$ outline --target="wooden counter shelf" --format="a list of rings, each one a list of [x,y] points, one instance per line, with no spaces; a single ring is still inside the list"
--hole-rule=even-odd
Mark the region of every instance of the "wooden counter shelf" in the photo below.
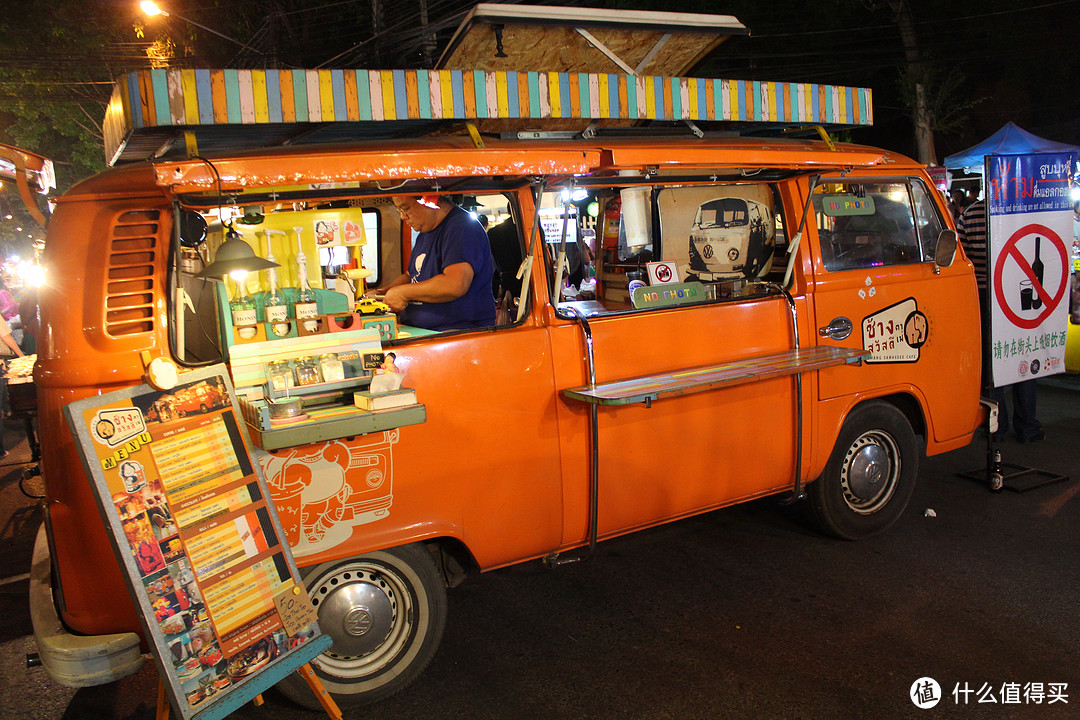
[[[562,390],[563,395],[569,399],[604,406],[621,406],[636,403],[650,405],[653,400],[699,392],[840,365],[858,363],[871,353],[860,349],[816,346],[742,360],[597,384]]]

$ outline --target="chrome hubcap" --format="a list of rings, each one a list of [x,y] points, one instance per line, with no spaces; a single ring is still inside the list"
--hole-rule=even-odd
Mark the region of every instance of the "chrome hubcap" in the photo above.
[[[860,514],[871,514],[887,504],[894,492],[898,481],[900,469],[899,452],[896,444],[892,437],[880,431],[870,431],[859,437],[849,448],[846,454],[841,477],[841,482],[845,501],[851,509]]]
[[[339,565],[316,581],[308,592],[317,611],[320,628],[333,639],[333,646],[314,661],[324,672],[338,677],[358,679],[373,675],[391,664],[407,645],[414,628],[414,616],[409,583],[391,567],[375,561],[362,560]]]
[[[370,582],[353,582],[335,587],[324,596],[317,607],[320,626],[334,639],[333,652],[339,656],[356,657],[366,655],[381,645],[387,638],[393,625],[394,605],[385,590]]]

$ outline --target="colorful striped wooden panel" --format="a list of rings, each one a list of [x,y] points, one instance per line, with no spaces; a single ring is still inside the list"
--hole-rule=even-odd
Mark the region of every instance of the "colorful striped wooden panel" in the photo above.
[[[116,81],[105,124],[107,148],[116,149],[131,130],[147,127],[290,122],[335,122],[415,119],[552,118],[756,121],[805,124],[872,125],[871,89],[864,88],[796,83],[584,73],[480,71],[370,70],[156,70],[131,71]]]

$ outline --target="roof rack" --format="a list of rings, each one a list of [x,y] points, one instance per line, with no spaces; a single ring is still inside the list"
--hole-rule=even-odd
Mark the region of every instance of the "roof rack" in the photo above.
[[[702,125],[747,135],[819,125],[835,128],[872,125],[870,89],[813,84],[685,77],[703,57],[733,35],[748,35],[748,29],[733,16],[687,13],[481,3],[466,15],[433,70],[304,69],[280,70],[146,70],[128,73],[117,80],[104,124],[106,158],[110,164],[183,155],[191,139],[204,154],[277,146],[421,136],[437,132],[460,131],[464,124],[477,143],[481,132],[537,138],[610,136],[623,127],[622,135],[641,134],[643,126],[659,126],[659,133],[690,132],[703,138]]]

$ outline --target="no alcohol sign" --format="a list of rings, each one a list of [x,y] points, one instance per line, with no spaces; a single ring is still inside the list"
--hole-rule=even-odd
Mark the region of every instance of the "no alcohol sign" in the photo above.
[[[997,255],[994,267],[994,287],[997,303],[1003,315],[1017,328],[1035,329],[1052,316],[1064,297],[1068,282],[1067,266],[1068,256],[1065,243],[1054,230],[1042,224],[1032,223],[1019,228],[1006,241]]]
[[[1072,235],[1072,210],[1069,195],[1070,178],[1076,159],[1072,153],[1042,153],[1025,155],[989,155],[985,162],[989,239],[989,278],[992,295],[991,335],[987,342],[995,386],[1001,386],[1063,371],[1067,321],[1067,291],[1069,280],[1069,252],[1064,238]]]

